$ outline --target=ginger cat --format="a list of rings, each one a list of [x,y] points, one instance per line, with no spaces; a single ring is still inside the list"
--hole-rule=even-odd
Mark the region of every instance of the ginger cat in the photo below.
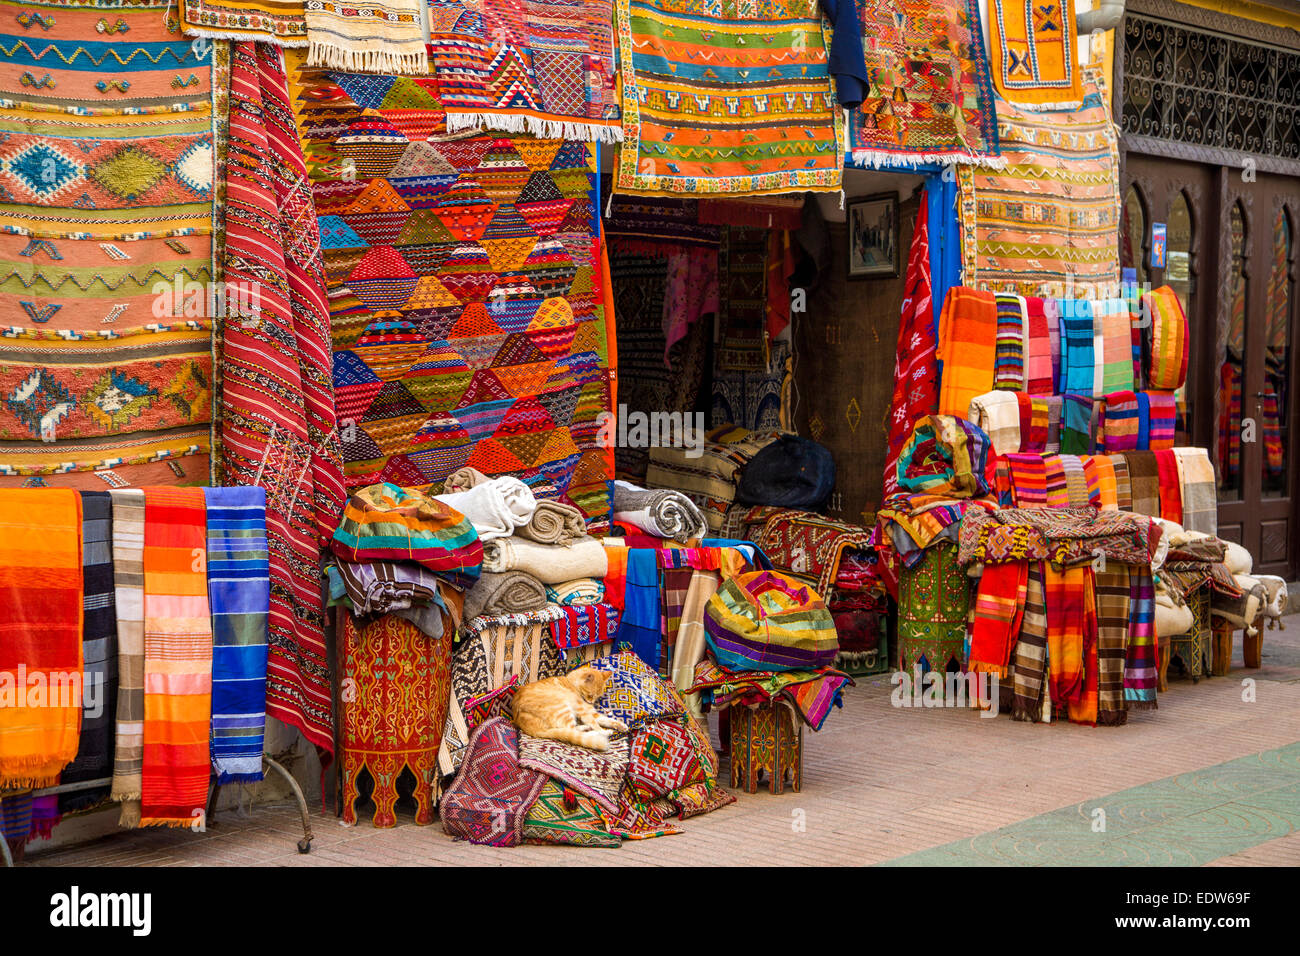
[[[535,737],[552,739],[599,751],[609,749],[612,732],[626,732],[629,728],[621,721],[599,713],[592,705],[604,692],[611,675],[607,672],[584,665],[566,675],[544,679],[524,685],[516,692],[511,705],[513,723],[521,732]]]

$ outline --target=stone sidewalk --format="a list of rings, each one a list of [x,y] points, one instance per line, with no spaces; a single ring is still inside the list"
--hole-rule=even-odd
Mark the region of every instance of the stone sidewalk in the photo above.
[[[499,850],[454,842],[435,826],[414,827],[409,811],[392,830],[375,830],[366,821],[351,829],[313,808],[314,847],[306,856],[295,852],[302,827],[295,807],[256,807],[248,818],[223,811],[205,834],[168,830],[125,832],[82,846],[41,852],[38,844],[29,845],[27,864],[41,866],[192,866],[595,865],[826,865],[1115,864],[1300,865],[1300,618],[1290,617],[1290,631],[1266,631],[1264,668],[1198,682],[1174,678],[1157,711],[1133,714],[1124,728],[1089,728],[1067,724],[1029,725],[1001,717],[985,720],[972,711],[892,708],[887,677],[861,679],[819,734],[805,733],[803,792],[740,794],[736,805],[684,822],[684,835],[626,843],[616,851],[538,845]],[[1255,702],[1243,702],[1246,679],[1254,679]],[[1105,832],[1094,832],[1098,809],[1105,811]]]

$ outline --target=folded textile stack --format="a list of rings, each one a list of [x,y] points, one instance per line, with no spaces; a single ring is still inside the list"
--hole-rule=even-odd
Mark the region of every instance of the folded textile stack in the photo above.
[[[522,571],[512,570],[503,572],[483,571],[474,585],[464,593],[464,613],[467,621],[486,615],[500,615],[540,610],[546,606],[548,600],[546,587],[532,575]]]
[[[511,533],[545,544],[558,544],[586,535],[585,519],[581,511],[572,505],[533,497],[531,509],[527,503],[533,493],[525,486],[522,492],[518,487],[523,483],[513,479],[501,487],[504,502],[496,505],[497,513],[506,512],[504,516],[511,526]],[[462,499],[455,497],[498,480],[489,478],[475,468],[465,467],[451,474],[444,482],[440,499],[454,507]],[[529,516],[523,521],[512,520],[515,515],[522,517],[526,510]],[[481,541],[498,535],[485,536],[480,532]],[[474,514],[466,513],[470,520],[474,521]]]
[[[588,537],[573,539],[564,544],[548,545],[516,536],[491,540],[483,546],[483,570],[497,573],[511,571],[525,572],[545,585],[559,584],[581,577],[604,578],[609,568],[606,550],[599,539]]]
[[[531,490],[520,479],[510,476],[500,476],[482,481],[463,491],[442,494],[435,497],[449,507],[465,516],[473,526],[481,543],[511,535],[531,520],[537,508],[537,502]]]

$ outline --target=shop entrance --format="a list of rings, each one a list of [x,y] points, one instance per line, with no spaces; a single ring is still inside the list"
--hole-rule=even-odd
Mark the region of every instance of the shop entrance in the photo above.
[[[1294,439],[1295,395],[1289,385],[1297,371],[1296,241],[1300,212],[1300,182],[1293,177],[1253,172],[1129,152],[1124,181],[1122,258],[1139,283],[1174,287],[1188,315],[1191,337],[1188,378],[1180,400],[1180,441],[1211,448],[1219,480],[1219,535],[1241,544],[1256,557],[1256,571],[1295,578],[1300,551],[1294,509],[1297,500]],[[1162,264],[1159,247],[1160,235],[1166,237]]]

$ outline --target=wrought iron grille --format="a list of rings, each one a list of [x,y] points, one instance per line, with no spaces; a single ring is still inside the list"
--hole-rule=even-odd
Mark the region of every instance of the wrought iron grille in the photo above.
[[[1128,134],[1293,160],[1300,159],[1300,52],[1227,36],[1155,18],[1129,14],[1125,26],[1122,130]]]

